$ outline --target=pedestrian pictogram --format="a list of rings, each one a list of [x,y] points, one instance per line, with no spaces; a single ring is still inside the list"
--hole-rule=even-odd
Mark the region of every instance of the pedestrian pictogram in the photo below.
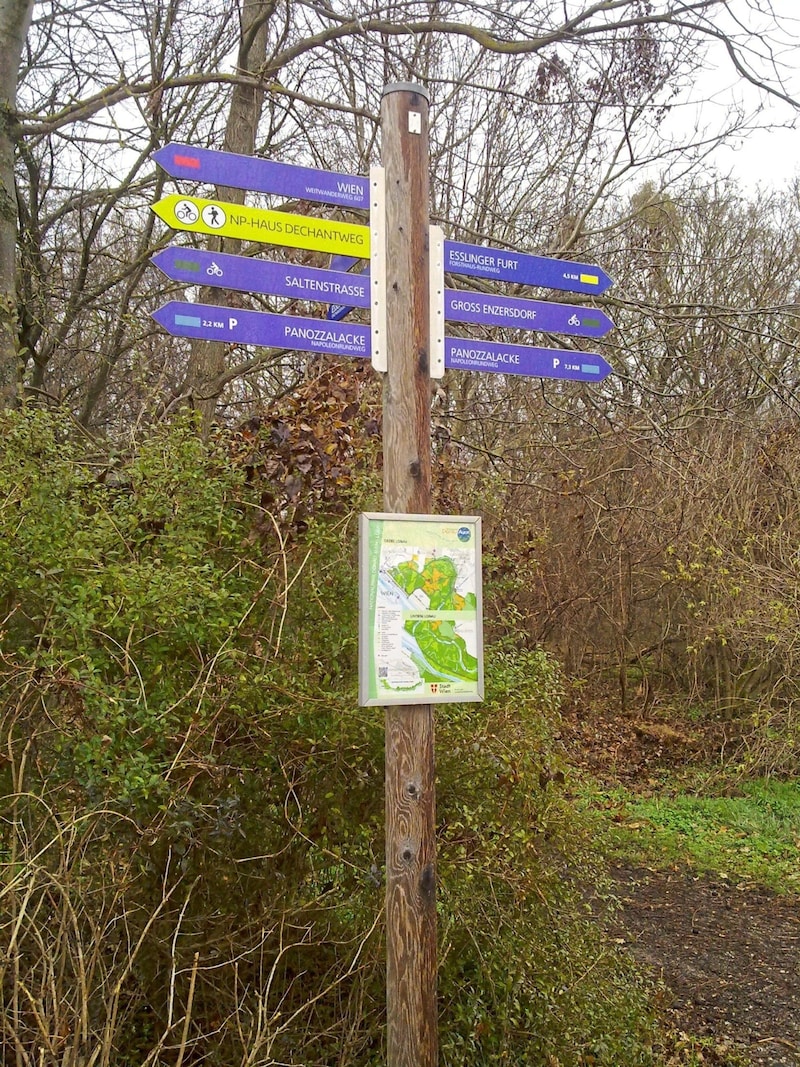
[[[212,229],[217,230],[221,229],[226,224],[227,218],[225,211],[219,204],[209,204],[202,209],[201,216],[205,224]]]

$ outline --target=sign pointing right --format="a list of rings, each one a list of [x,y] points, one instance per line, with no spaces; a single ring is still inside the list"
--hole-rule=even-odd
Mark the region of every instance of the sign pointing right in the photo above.
[[[602,294],[613,284],[613,280],[599,267],[593,265],[457,242],[447,240],[445,244],[444,272],[508,281],[585,294]]]
[[[613,321],[601,311],[595,308],[552,302],[490,295],[473,291],[445,289],[445,320],[450,321],[503,326],[543,332],[570,334],[577,336],[600,338],[606,335],[614,326]]]
[[[445,337],[445,366],[450,369],[490,372],[556,379],[600,382],[612,372],[611,366],[598,354],[564,350],[449,337]]]

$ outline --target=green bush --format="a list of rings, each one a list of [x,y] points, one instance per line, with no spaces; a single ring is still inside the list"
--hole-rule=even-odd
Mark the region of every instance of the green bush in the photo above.
[[[73,780],[91,796],[130,806],[164,790],[164,775],[182,743],[187,724],[206,720],[211,705],[201,698],[213,663],[217,685],[237,656],[234,637],[250,609],[260,569],[242,555],[243,521],[230,498],[242,478],[221,456],[205,450],[188,424],[151,436],[122,468],[109,467],[70,439],[59,421],[41,413],[28,413],[6,425],[0,485],[5,504],[0,521],[0,568],[7,666],[18,679],[35,672],[36,689],[53,728],[47,742],[53,748],[50,775]]]
[[[99,455],[53,415],[29,412],[3,416],[0,535],[3,653],[0,661],[6,784],[0,838],[5,857],[0,888],[7,920],[0,921],[3,1041],[8,1056],[21,1047],[45,1067],[65,1063],[65,1049],[102,1065],[169,1064],[191,1055],[210,1064],[372,1065],[383,1062],[383,723],[380,711],[356,707],[356,513],[373,488],[356,468],[331,497],[322,492],[285,507],[265,440],[258,445],[261,474],[234,436],[205,447],[187,423],[155,430],[124,459]],[[616,1066],[649,1062],[646,1000],[590,920],[581,888],[595,869],[590,838],[562,794],[563,774],[551,739],[561,696],[557,666],[511,633],[487,654],[487,702],[437,709],[442,1063]],[[283,477],[291,478],[291,424],[279,436]]]

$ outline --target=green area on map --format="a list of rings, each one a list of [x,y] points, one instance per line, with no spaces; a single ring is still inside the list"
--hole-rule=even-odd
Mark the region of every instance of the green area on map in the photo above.
[[[404,625],[407,632],[413,636],[424,658],[412,656],[425,682],[439,682],[443,676],[468,682],[476,682],[478,678],[478,660],[468,652],[465,640],[456,633],[455,621],[445,618],[429,620],[407,620]],[[427,596],[430,610],[441,612],[477,612],[477,599],[474,592],[461,596],[455,589],[458,573],[455,563],[448,557],[438,557],[427,562],[421,570],[414,561],[401,562],[392,570],[392,577],[408,596],[419,590]]]

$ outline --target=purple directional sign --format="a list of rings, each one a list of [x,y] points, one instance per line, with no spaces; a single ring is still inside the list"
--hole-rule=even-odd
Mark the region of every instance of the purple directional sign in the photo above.
[[[592,265],[445,240],[445,268],[446,272],[513,282],[586,294],[602,294],[613,284],[613,280],[600,268]]]
[[[152,153],[152,157],[170,176],[251,191],[270,193],[317,202],[328,203],[355,208],[369,208],[369,181],[366,177],[349,175],[288,164],[227,152],[194,147],[173,142]]]
[[[358,307],[369,307],[369,278],[329,270],[305,267],[242,256],[169,246],[153,256],[151,261],[169,278],[191,284],[325,302],[345,300]]]
[[[295,350],[365,357],[370,356],[370,329],[366,326],[349,324],[341,325],[318,319],[274,314],[172,300],[153,313],[153,318],[172,335],[237,344],[246,344]]]
[[[516,328],[599,338],[605,336],[614,326],[613,321],[601,311],[591,308],[558,303],[489,295],[477,292],[445,289],[445,319],[451,321],[515,327]]]
[[[606,361],[597,354],[449,337],[445,337],[445,366],[449,369],[493,372],[547,378],[599,382],[609,375],[612,369]]]

